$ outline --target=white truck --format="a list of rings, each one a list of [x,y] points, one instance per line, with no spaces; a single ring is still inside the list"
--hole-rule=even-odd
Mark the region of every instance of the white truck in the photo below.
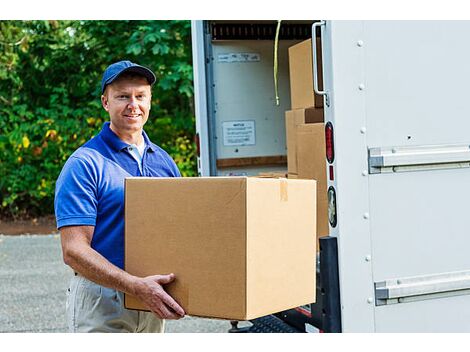
[[[260,172],[285,170],[286,147],[284,113],[290,109],[289,75],[287,47],[313,36],[321,37],[323,87],[315,87],[316,93],[323,96],[328,155],[325,159],[327,169],[330,234],[320,240],[317,276],[317,303],[256,320],[250,329],[256,331],[282,331],[367,332],[470,332],[470,219],[467,201],[470,195],[470,22],[454,21],[286,21],[281,23],[278,51],[278,86],[280,105],[276,105],[273,67],[274,43],[277,21],[192,21],[192,36],[197,138],[199,147],[198,168],[200,175],[255,175]],[[314,63],[318,54],[313,47]]]

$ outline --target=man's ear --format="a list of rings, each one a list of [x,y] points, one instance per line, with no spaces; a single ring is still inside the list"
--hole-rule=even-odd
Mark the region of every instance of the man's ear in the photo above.
[[[102,94],[101,99],[102,105],[106,112],[107,111],[108,113],[109,109],[108,100],[107,95]]]

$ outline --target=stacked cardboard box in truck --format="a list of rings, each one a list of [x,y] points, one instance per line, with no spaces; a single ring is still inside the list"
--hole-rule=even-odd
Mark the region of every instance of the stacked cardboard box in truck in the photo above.
[[[291,110],[311,107],[323,107],[323,97],[314,94],[313,87],[313,77],[312,40],[308,39],[293,46],[288,49],[289,55],[289,69],[291,100]],[[321,68],[321,43],[319,37],[316,42],[317,46],[316,52],[318,53],[317,67]],[[318,76],[319,87],[322,87],[322,74],[319,68],[318,72],[314,74]]]
[[[286,111],[285,115],[286,131],[287,152],[288,168],[289,175],[298,174],[297,157],[297,153],[296,149],[297,143],[297,127],[302,124],[323,123],[324,119],[323,114],[323,109],[317,108],[309,108],[305,109],[299,109]]]
[[[177,279],[164,288],[184,309],[188,315],[238,320],[252,319],[310,303],[315,302],[316,228],[316,182],[312,180],[297,180],[242,177],[162,178],[126,178],[125,185],[125,268],[129,273],[140,276],[174,273]],[[145,306],[133,296],[125,295],[125,306],[131,309],[146,310]]]
[[[329,234],[328,218],[327,183],[326,172],[323,97],[315,95],[313,81],[314,77],[312,59],[312,40],[306,40],[289,48],[289,58],[291,101],[291,109],[285,113],[286,125],[286,131],[288,170],[289,179],[312,179],[317,180],[317,236],[321,237]],[[321,46],[320,39],[316,39],[319,66],[321,68]],[[315,73],[318,77],[319,84],[322,84],[321,70]]]
[[[317,181],[317,238],[329,235],[328,214],[327,181],[326,174],[325,147],[325,131],[323,123],[313,123],[309,124],[302,124],[297,126],[296,136],[297,140],[296,149],[298,170],[297,179],[312,179]]]

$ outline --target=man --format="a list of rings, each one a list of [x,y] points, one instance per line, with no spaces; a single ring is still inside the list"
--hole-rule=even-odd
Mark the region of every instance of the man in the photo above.
[[[105,70],[102,80],[102,105],[110,117],[110,122],[105,123],[101,132],[74,152],[63,167],[56,184],[55,207],[57,226],[60,231],[64,262],[72,268],[75,274],[71,281],[66,306],[68,327],[70,332],[164,332],[164,319],[179,319],[185,315],[184,310],[164,291],[163,286],[175,280],[174,273],[144,277],[136,277],[124,271],[124,179],[131,176],[180,177],[177,166],[168,154],[150,141],[143,128],[148,118],[151,105],[151,87],[156,79],[152,70],[128,61],[121,61],[111,65]],[[123,305],[123,292],[137,296],[152,312],[140,312],[125,309]]]

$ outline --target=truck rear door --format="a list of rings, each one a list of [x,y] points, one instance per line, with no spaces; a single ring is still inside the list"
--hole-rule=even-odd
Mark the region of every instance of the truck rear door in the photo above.
[[[404,332],[409,331],[470,331],[470,257],[467,252],[470,245],[468,208],[470,167],[470,107],[468,103],[470,75],[470,47],[467,43],[470,32],[470,22],[422,21],[328,21],[322,24],[323,54],[323,76],[328,103],[325,107],[325,120],[333,123],[335,158],[332,163],[329,185],[336,191],[336,226],[331,228],[331,235],[337,237],[342,320],[342,331]]]

